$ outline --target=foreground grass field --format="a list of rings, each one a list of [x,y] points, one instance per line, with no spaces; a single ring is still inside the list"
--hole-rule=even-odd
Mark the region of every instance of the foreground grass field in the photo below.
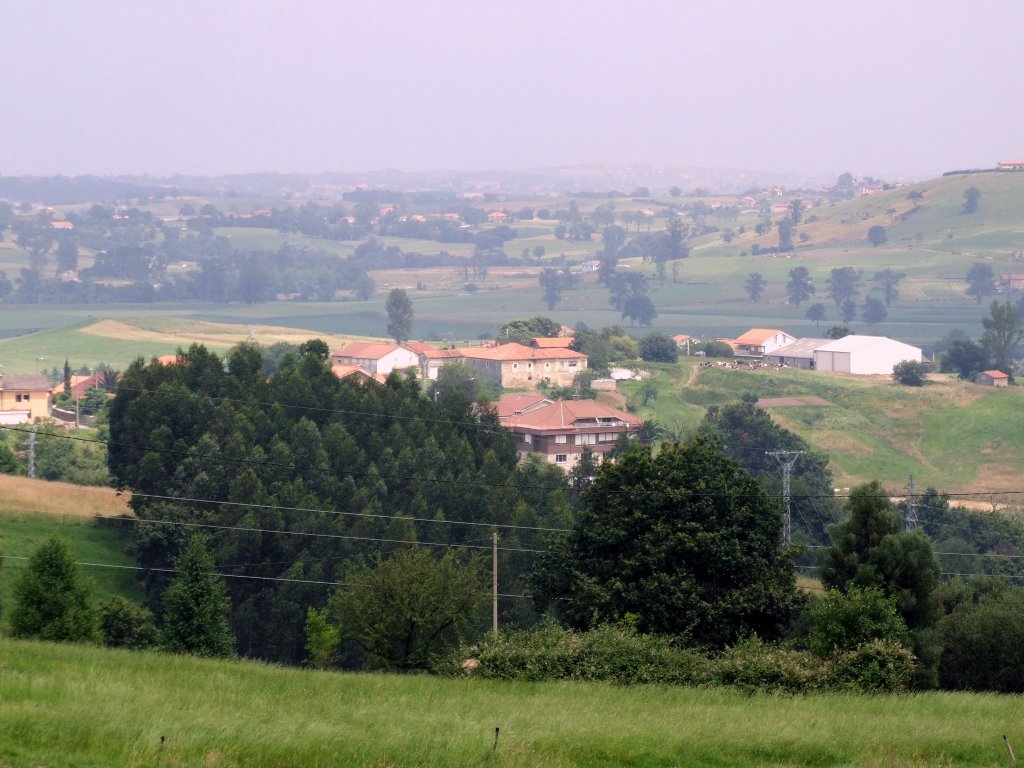
[[[1019,697],[965,694],[871,697],[838,695],[798,697],[752,696],[721,690],[654,688],[622,689],[600,684],[533,684],[321,672],[91,648],[0,640],[0,765],[9,766],[302,766],[520,766],[532,768],[582,766],[1000,766],[1008,763],[1002,735],[1024,745]],[[492,754],[496,726],[501,728],[496,751]]]

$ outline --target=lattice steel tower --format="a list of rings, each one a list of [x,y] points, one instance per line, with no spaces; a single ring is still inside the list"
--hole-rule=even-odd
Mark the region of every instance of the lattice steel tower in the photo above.
[[[782,467],[783,479],[783,498],[785,510],[783,525],[783,545],[788,548],[792,543],[791,502],[790,482],[792,469],[796,462],[805,451],[783,451],[766,451],[765,454],[774,457]]]

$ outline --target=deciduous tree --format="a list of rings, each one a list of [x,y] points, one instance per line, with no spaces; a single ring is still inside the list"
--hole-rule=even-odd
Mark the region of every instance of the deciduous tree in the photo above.
[[[385,560],[378,554],[367,564],[355,565],[345,576],[345,584],[339,587],[329,601],[330,612],[344,639],[354,642],[378,665],[405,671],[427,668],[430,657],[446,646],[466,639],[479,629],[480,609],[486,597],[486,586],[480,562],[475,558],[463,563],[451,549],[439,558],[425,549],[411,547],[397,551]]]
[[[386,301],[387,325],[388,334],[399,344],[408,340],[411,333],[414,314],[411,300],[404,289],[394,288],[389,293]]]
[[[966,291],[967,295],[975,297],[977,304],[981,303],[982,299],[995,293],[995,275],[991,266],[983,262],[976,262],[968,271],[966,275],[967,287]]]
[[[702,437],[688,444],[662,445],[658,453],[642,445],[627,451],[613,463],[603,463],[592,486],[586,492],[571,531],[543,557],[534,577],[534,593],[542,605],[557,597],[571,625],[582,628],[631,619],[641,631],[679,635],[694,643],[721,646],[753,632],[764,638],[779,637],[796,603],[791,558],[779,548],[782,509],[749,474]]]
[[[755,303],[759,302],[763,295],[767,282],[761,273],[760,272],[749,273],[744,283],[744,287],[751,301]]]
[[[988,316],[981,320],[985,330],[981,340],[984,347],[996,368],[1012,376],[1013,372],[1013,362],[1018,346],[1024,338],[1024,326],[1018,305],[1008,302],[993,301]]]
[[[809,299],[815,292],[815,287],[809,273],[809,271],[806,267],[801,266],[793,268],[789,272],[789,280],[786,286],[786,291],[789,301],[799,307],[802,301]]]

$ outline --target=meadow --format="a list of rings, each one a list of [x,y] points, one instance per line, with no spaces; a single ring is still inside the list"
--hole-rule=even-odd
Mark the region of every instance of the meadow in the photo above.
[[[26,560],[43,540],[54,533],[67,540],[77,562],[120,566],[115,568],[83,564],[82,569],[93,582],[96,603],[118,595],[141,601],[143,597],[138,581],[134,561],[125,552],[125,541],[114,528],[102,526],[96,518],[127,513],[127,500],[111,489],[85,487],[0,474],[0,608],[10,605],[11,586],[27,564]],[[0,612],[0,621],[6,618]]]
[[[814,396],[829,402],[831,406],[786,406],[767,409],[776,422],[805,438],[812,446],[827,454],[839,488],[877,479],[891,489],[903,488],[911,474],[919,488],[931,486],[950,493],[985,493],[984,499],[1019,506],[1017,495],[1002,497],[998,491],[1021,491],[1020,469],[1024,464],[1024,449],[1018,437],[1024,430],[1024,395],[1018,388],[998,390],[985,388],[944,375],[932,375],[923,388],[904,387],[883,376],[844,376],[797,370],[699,368],[698,358],[684,358],[675,365],[645,366],[658,373],[653,380],[657,394],[644,406],[639,403],[640,382],[623,383],[621,389],[638,407],[638,414],[678,431],[693,431],[710,406],[737,402],[745,394],[764,398]]]
[[[1014,744],[1024,744],[1019,697],[950,693],[871,697],[855,695],[764,696],[723,690],[656,687],[621,688],[591,683],[523,683],[288,669],[251,662],[221,661],[0,639],[0,765],[9,766],[246,766],[519,766],[534,768],[588,766],[861,766],[875,768],[911,766],[992,766],[1008,764],[1003,734]]]

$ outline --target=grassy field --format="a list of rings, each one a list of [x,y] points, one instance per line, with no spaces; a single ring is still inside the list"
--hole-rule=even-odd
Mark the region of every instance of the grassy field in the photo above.
[[[982,492],[1023,490],[1020,480],[1024,464],[1024,446],[1018,437],[1024,430],[1024,393],[1017,388],[1006,390],[989,389],[935,374],[924,388],[910,388],[895,384],[890,377],[852,377],[792,369],[755,371],[697,367],[696,359],[684,359],[675,366],[650,366],[659,373],[654,380],[658,393],[639,413],[667,426],[688,431],[696,427],[709,406],[737,402],[745,392],[761,397],[816,396],[834,404],[829,407],[778,407],[768,409],[774,420],[805,438],[810,444],[828,454],[840,488],[878,478],[890,488],[901,488],[912,473],[918,487],[931,486],[950,492]],[[625,383],[621,389],[635,400],[640,383]],[[1020,505],[1014,496],[1009,503]]]
[[[95,517],[121,514],[127,510],[125,498],[116,496],[114,490],[85,487],[0,475],[0,553],[3,557],[0,573],[0,605],[9,605],[10,587],[26,565],[26,560],[41,542],[53,532],[68,540],[76,560],[82,563],[100,563],[126,567],[124,569],[83,565],[82,569],[93,580],[95,601],[99,603],[117,595],[142,601],[142,594],[136,578],[135,563],[124,551],[125,542],[114,529],[101,527]]]
[[[616,688],[600,684],[531,684],[307,671],[244,663],[0,640],[0,765],[9,766],[260,766],[518,766],[533,768],[584,766],[871,766],[994,766],[1007,764],[1003,733],[1015,744],[1024,744],[1018,697],[964,694],[927,694],[915,696],[752,696],[726,691],[676,688]],[[492,755],[496,726],[501,730]]]
[[[163,315],[146,315],[113,319],[89,320],[66,327],[0,340],[0,357],[3,361],[3,371],[9,373],[28,373],[62,366],[66,358],[75,367],[103,362],[122,368],[139,356],[146,358],[170,354],[193,343],[200,343],[217,352],[223,352],[252,335],[259,343],[268,346],[278,342],[301,343],[313,337],[321,337],[334,348],[355,337],[290,327],[249,324],[227,324]]]

